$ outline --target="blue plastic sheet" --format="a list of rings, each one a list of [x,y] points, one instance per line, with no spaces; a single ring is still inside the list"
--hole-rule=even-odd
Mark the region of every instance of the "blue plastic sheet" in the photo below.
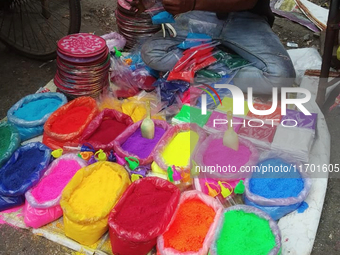
[[[16,126],[19,132],[21,137],[21,142],[40,135],[43,133],[43,128],[44,124],[52,113],[57,109],[63,105],[67,103],[67,99],[62,93],[56,93],[51,92],[47,93],[40,93],[29,95],[25,97],[20,100],[9,109],[7,113],[8,122]],[[40,118],[36,120],[28,120],[29,118],[22,117],[18,117],[16,113],[17,111],[22,110],[23,106],[31,102],[37,101],[43,99],[55,99],[59,102],[55,106],[50,108],[50,111],[47,111],[45,115]]]
[[[43,144],[39,142],[29,143],[21,147],[14,152],[10,158],[2,168],[0,168],[0,196],[12,196],[14,197],[24,195],[25,192],[32,187],[37,184],[44,173],[47,169],[50,162],[52,158],[51,155],[51,151],[48,147]]]

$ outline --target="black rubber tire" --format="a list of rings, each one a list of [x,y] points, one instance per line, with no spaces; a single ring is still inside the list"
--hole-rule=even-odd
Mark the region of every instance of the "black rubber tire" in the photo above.
[[[3,37],[0,32],[0,41],[4,43],[7,47],[19,54],[27,57],[33,59],[45,61],[55,59],[56,57],[56,51],[57,45],[55,45],[55,50],[47,53],[46,52],[39,54],[41,53],[33,53],[18,46],[19,45],[14,45],[9,42],[6,37]],[[69,0],[70,14],[70,22],[69,27],[68,34],[78,33],[80,31],[81,25],[81,7],[80,0]]]

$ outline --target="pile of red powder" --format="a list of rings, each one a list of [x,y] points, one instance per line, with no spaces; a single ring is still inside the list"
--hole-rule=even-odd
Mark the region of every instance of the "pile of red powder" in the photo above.
[[[95,131],[87,140],[91,145],[94,141],[95,142],[103,144],[107,144],[111,142],[126,129],[128,125],[127,124],[114,119],[103,119],[100,125]]]
[[[51,127],[51,131],[61,134],[67,134],[72,133],[77,131],[83,126],[92,110],[90,107],[84,106],[77,106],[68,110],[66,114],[61,115],[57,117]]]
[[[153,183],[144,181],[142,185],[136,185],[133,193],[125,199],[124,203],[121,208],[117,213],[115,217],[115,222],[126,230],[143,234],[163,223],[163,218],[165,210],[166,210],[172,195],[173,195],[171,191],[167,189],[157,187]]]
[[[174,220],[169,229],[163,236],[164,240],[164,248],[172,248],[178,251],[183,252],[198,252],[202,247],[206,236],[215,217],[216,213],[213,208],[212,208],[199,199],[195,198],[186,200],[182,203],[180,205]]]

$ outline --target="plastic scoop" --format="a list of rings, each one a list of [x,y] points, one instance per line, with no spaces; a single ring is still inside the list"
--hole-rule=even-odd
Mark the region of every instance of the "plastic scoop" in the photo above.
[[[146,105],[147,114],[146,118],[143,121],[141,125],[141,132],[143,137],[148,139],[152,139],[154,138],[155,130],[155,125],[152,119],[151,118],[150,107],[150,103],[151,102],[147,101],[147,107]]]
[[[225,132],[223,138],[223,145],[232,149],[236,151],[239,149],[239,141],[237,133],[234,130],[231,126],[232,118],[232,113],[233,112],[229,111],[227,113],[228,124],[228,128]]]
[[[63,152],[63,149],[60,148],[60,149],[53,150],[51,153],[51,155],[55,158],[60,158],[58,157],[62,156]]]
[[[128,164],[130,169],[133,171],[139,166],[139,160],[137,158],[133,157],[125,157],[125,159]]]

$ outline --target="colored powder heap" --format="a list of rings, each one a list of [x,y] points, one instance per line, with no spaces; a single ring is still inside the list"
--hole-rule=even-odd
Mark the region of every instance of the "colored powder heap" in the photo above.
[[[143,185],[136,185],[133,193],[125,200],[124,205],[121,210],[117,214],[115,219],[116,223],[125,229],[125,230],[134,232],[138,232],[142,234],[154,229],[154,228],[163,223],[162,220],[168,204],[173,192],[169,190],[165,190],[160,188],[149,182],[144,182]]]
[[[168,165],[173,165],[181,167],[184,167],[188,165],[191,154],[193,151],[199,139],[199,137],[197,133],[193,131],[185,131],[183,132],[179,132],[173,139],[166,147],[162,155],[165,161]]]
[[[222,255],[233,255],[231,254],[240,255],[238,254],[247,255],[263,255],[267,254],[276,246],[275,237],[270,228],[269,222],[253,213],[247,213],[243,211],[229,211],[224,214],[224,222],[220,232],[220,235],[216,242],[217,254]]]
[[[73,209],[75,213],[84,215],[88,218],[93,218],[101,216],[104,207],[108,207],[109,204],[114,205],[116,194],[120,188],[121,184],[121,177],[113,169],[106,165],[102,165],[102,167],[95,170],[88,176],[84,178],[80,184],[70,197],[69,204]]]
[[[10,127],[5,125],[5,126],[0,127],[0,157],[4,155],[7,151],[10,145],[12,132],[11,131]]]
[[[39,165],[44,158],[45,151],[33,148],[33,149],[25,150],[19,155],[17,159],[14,163],[9,165],[5,170],[1,172],[1,180],[4,186],[9,190],[15,190],[19,189],[22,185],[27,182],[27,181],[36,170]]]
[[[143,137],[141,133],[141,129],[139,127],[122,145],[122,149],[143,159],[148,157],[158,142],[164,134],[165,130],[159,127],[155,126],[155,134],[153,139],[148,139]]]
[[[28,121],[32,121],[39,120],[45,116],[47,114],[49,114],[53,112],[58,109],[58,108],[61,104],[61,100],[58,98],[44,98],[42,99],[35,100],[24,104],[18,109],[14,112],[14,115],[19,118]]]
[[[68,160],[60,160],[56,166],[55,166],[50,174],[42,179],[32,190],[32,194],[34,198],[35,198],[37,202],[42,203],[55,199],[60,196],[62,191],[67,184],[73,176],[81,167],[77,161],[73,160]]]
[[[253,174],[253,175],[249,183],[249,188],[251,192],[260,196],[267,198],[280,198],[297,197],[304,188],[304,184],[303,180],[298,172],[294,172],[293,167],[289,164],[278,158],[265,160],[257,165],[261,167],[261,171],[262,173],[263,167],[267,167],[268,171],[272,166],[272,168],[276,166],[280,167],[282,164],[282,168],[287,167],[287,169],[291,169],[292,172],[288,172],[286,173],[282,171],[274,172],[268,172],[264,175],[261,173]]]
[[[216,166],[216,164],[222,166],[226,166],[230,165],[231,167],[235,166],[239,170],[241,166],[244,166],[248,162],[251,155],[250,149],[246,146],[240,144],[238,151],[236,151],[223,145],[223,139],[213,139],[210,143],[203,157],[203,163],[207,166]]]
[[[214,219],[216,214],[214,210],[199,199],[195,198],[193,199],[189,199],[185,201],[180,205],[174,220],[167,232],[164,233],[164,247],[169,247],[182,252],[195,252],[199,251],[202,247],[206,236]]]
[[[94,132],[87,140],[90,144],[94,142],[98,142],[102,144],[107,144],[111,142],[127,128],[127,124],[118,121],[114,119],[103,119],[101,123],[97,129]]]
[[[83,126],[92,110],[90,107],[84,106],[78,106],[70,109],[64,114],[57,117],[56,118],[54,123],[52,124],[51,129],[53,132],[61,134],[67,134],[72,133],[78,131]]]

